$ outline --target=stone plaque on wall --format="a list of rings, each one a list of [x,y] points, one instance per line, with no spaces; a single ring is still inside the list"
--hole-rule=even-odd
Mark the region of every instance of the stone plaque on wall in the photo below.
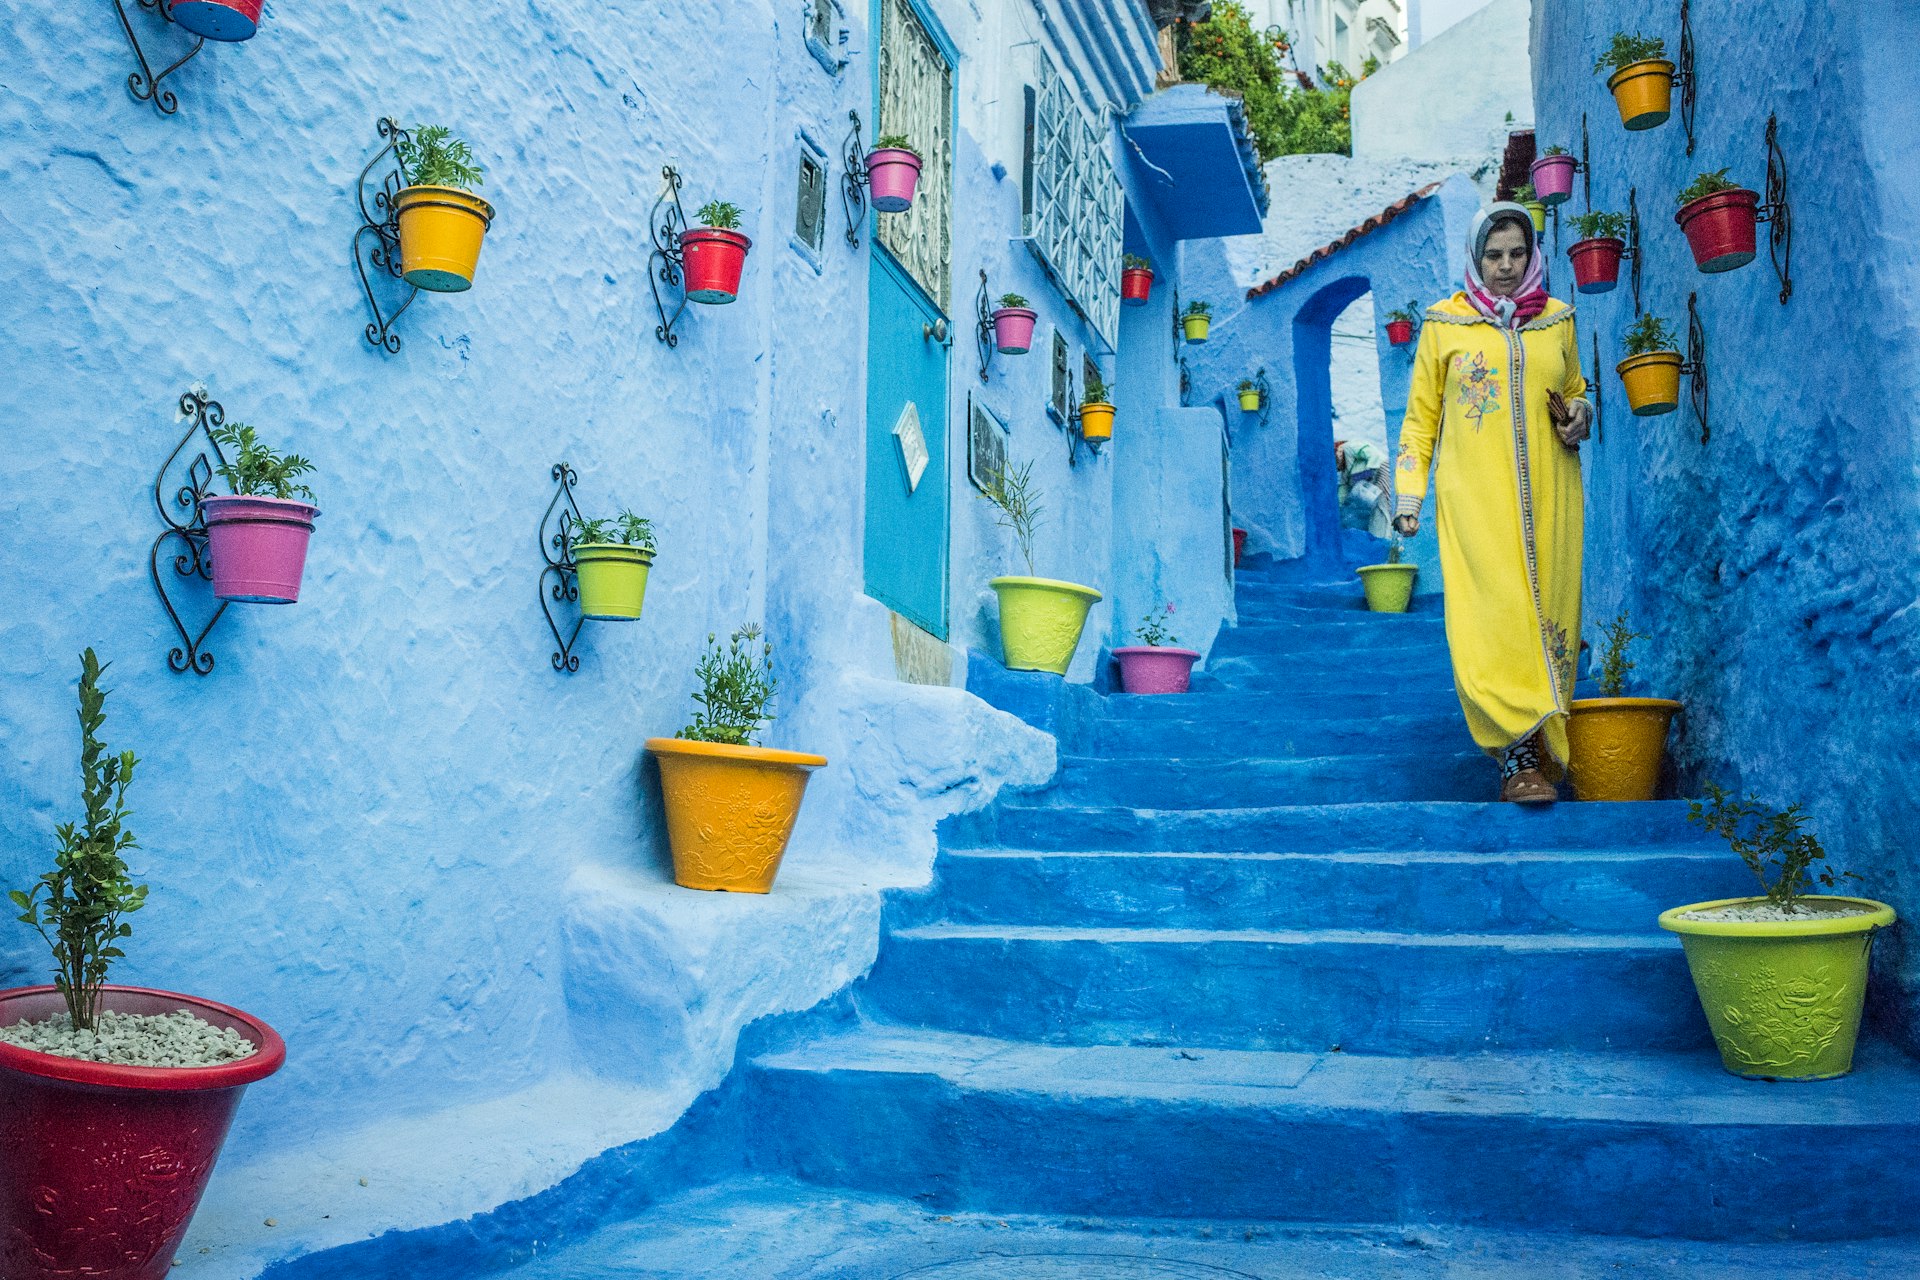
[[[930,461],[930,456],[921,427],[916,403],[909,401],[903,410],[892,431],[899,447],[909,494],[914,492]]]
[[[983,492],[987,491],[989,477],[1006,465],[1010,432],[1005,424],[986,406],[970,397],[968,468],[969,479],[975,487]]]

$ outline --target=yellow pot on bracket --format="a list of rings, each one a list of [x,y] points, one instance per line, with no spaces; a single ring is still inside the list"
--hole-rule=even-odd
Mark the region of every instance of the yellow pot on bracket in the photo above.
[[[1678,407],[1679,389],[1683,360],[1679,352],[1659,351],[1630,357],[1619,362],[1616,368],[1626,391],[1632,413],[1636,416],[1656,416],[1672,412]]]
[[[758,747],[656,737],[645,744],[659,764],[676,883],[690,889],[769,893],[796,822],[811,771],[828,763],[824,756]]]
[[[1011,670],[1035,670],[1064,675],[1072,663],[1090,607],[1103,598],[1099,591],[1074,583],[1034,577],[1004,576],[990,581],[999,598],[1004,664]]]
[[[1243,412],[1257,412],[1261,406],[1261,393],[1257,390],[1239,390],[1238,395],[1239,406]]]
[[[1567,730],[1569,749],[1568,776],[1578,801],[1641,801],[1654,799],[1672,718],[1683,709],[1682,703],[1658,698],[1620,698],[1577,699],[1570,704]]]
[[[1614,96],[1624,127],[1630,131],[1642,131],[1662,125],[1670,116],[1675,64],[1665,59],[1651,59],[1623,66],[1608,79],[1608,86]]]
[[[1203,343],[1208,340],[1210,329],[1210,316],[1188,314],[1181,319],[1185,338],[1190,343]]]
[[[1113,404],[1101,402],[1090,402],[1082,405],[1080,411],[1081,434],[1087,441],[1106,441],[1111,439],[1116,410]]]
[[[471,287],[483,241],[494,215],[493,205],[470,192],[454,187],[414,185],[402,189],[395,198],[404,278],[419,289],[435,292],[462,292]]]

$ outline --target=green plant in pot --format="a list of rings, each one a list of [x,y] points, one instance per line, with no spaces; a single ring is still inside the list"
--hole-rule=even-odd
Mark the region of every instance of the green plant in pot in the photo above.
[[[1680,935],[1697,991],[1727,1070],[1740,1076],[1787,1080],[1825,1079],[1845,1074],[1851,1067],[1867,982],[1873,934],[1896,921],[1892,907],[1870,899],[1818,894],[1854,875],[1826,868],[1824,846],[1806,826],[1799,804],[1777,812],[1753,796],[1741,802],[1721,787],[1708,784],[1706,801],[1690,805],[1690,820],[1725,839],[1758,882],[1762,895],[1696,903],[1662,912],[1659,926]]]
[[[1627,393],[1631,410],[1635,416],[1656,416],[1672,412],[1678,407],[1679,385],[1683,367],[1683,360],[1672,328],[1658,316],[1648,312],[1627,330],[1624,341],[1629,355],[1615,366]]]
[[[598,620],[629,621],[641,618],[649,572],[657,550],[650,521],[624,509],[616,519],[594,518],[569,523],[569,552],[575,568],[582,616]]]
[[[314,519],[319,515],[312,490],[296,478],[314,471],[313,464],[299,454],[283,454],[265,444],[250,425],[236,422],[210,429],[220,460],[216,473],[232,487],[231,495],[206,494],[200,500],[200,513],[208,541],[207,552],[215,596],[224,600],[280,604],[298,602]]]
[[[1405,346],[1413,340],[1415,324],[1420,314],[1419,304],[1415,301],[1411,301],[1403,307],[1389,310],[1385,316],[1386,328],[1391,345],[1398,347]]]
[[[998,596],[1004,664],[1010,669],[1043,671],[1064,675],[1072,663],[1090,608],[1104,597],[1095,589],[1070,582],[1033,576],[1035,539],[1044,510],[1031,475],[1033,463],[1028,462],[1015,469],[1003,463],[988,473],[983,498],[995,506],[999,526],[1012,530],[1028,575],[995,577],[989,584]]]
[[[396,141],[396,154],[409,180],[393,199],[405,280],[421,289],[436,292],[461,292],[471,288],[484,238],[496,214],[493,205],[473,192],[484,180],[484,170],[468,143],[440,125],[419,125]]]
[[[1181,326],[1186,341],[1196,344],[1208,341],[1209,337],[1211,318],[1211,305],[1204,301],[1196,300],[1189,303],[1180,317]]]
[[[1261,406],[1261,392],[1257,383],[1252,378],[1244,378],[1238,383],[1237,392],[1239,406],[1243,412],[1257,412]]]
[[[1532,184],[1522,184],[1515,189],[1512,199],[1527,210],[1536,233],[1545,232],[1549,206],[1539,198]]]
[[[1608,74],[1608,89],[1613,93],[1622,123],[1630,132],[1655,128],[1670,118],[1672,93],[1676,68],[1674,63],[1666,59],[1664,40],[1619,30],[1596,61],[1595,74]]]
[[[1397,532],[1388,537],[1385,563],[1358,567],[1356,573],[1360,576],[1369,611],[1402,614],[1408,610],[1418,572],[1418,565],[1403,563],[1403,539]]]
[[[1627,678],[1635,666],[1626,653],[1633,641],[1648,638],[1631,630],[1625,611],[1606,624],[1597,679],[1601,697],[1572,700],[1567,730],[1569,745],[1568,778],[1581,801],[1641,801],[1653,799],[1659,782],[1672,718],[1683,709],[1682,704],[1668,699],[1626,696]]]

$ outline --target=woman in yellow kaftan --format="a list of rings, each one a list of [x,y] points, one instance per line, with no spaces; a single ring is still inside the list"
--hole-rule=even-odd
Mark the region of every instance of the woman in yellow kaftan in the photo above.
[[[1501,761],[1501,800],[1551,802],[1567,757],[1566,721],[1580,639],[1583,506],[1579,448],[1591,421],[1571,306],[1547,295],[1543,260],[1528,213],[1518,204],[1501,203],[1477,215],[1470,236],[1466,288],[1426,311],[1394,473],[1396,528],[1406,537],[1417,531],[1433,463],[1438,542],[1445,583],[1445,623],[1458,695],[1475,743]]]

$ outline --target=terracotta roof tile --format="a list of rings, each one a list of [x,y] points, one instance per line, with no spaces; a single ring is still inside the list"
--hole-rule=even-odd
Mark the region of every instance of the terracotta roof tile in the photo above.
[[[1248,299],[1256,298],[1282,286],[1320,261],[1349,246],[1362,236],[1380,228],[1412,209],[1421,201],[1436,192],[1441,184],[1436,182],[1417,190],[1350,229],[1335,241],[1319,248],[1278,275],[1250,289],[1247,294]]]

